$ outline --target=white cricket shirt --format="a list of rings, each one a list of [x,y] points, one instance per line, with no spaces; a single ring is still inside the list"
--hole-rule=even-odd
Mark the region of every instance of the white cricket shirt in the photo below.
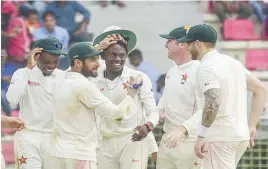
[[[123,70],[122,75],[116,78],[112,81],[108,79],[104,78],[104,70],[100,73],[99,73],[98,77],[91,80],[105,96],[115,104],[119,103],[123,100],[127,93],[126,88],[125,90],[123,84],[129,80],[131,76],[136,77],[140,75],[143,81],[143,86],[139,90],[136,97],[134,99],[135,105],[129,110],[128,115],[124,117],[121,121],[113,120],[103,117],[100,120],[100,132],[103,136],[108,137],[112,137],[122,135],[128,133],[133,133],[133,129],[139,125],[142,125],[148,121],[152,122],[155,127],[158,124],[159,116],[157,112],[155,100],[154,95],[152,91],[152,85],[150,80],[147,75],[139,71],[134,70],[124,66]]]
[[[188,133],[188,137],[186,141],[192,141],[196,139],[197,135],[197,128],[200,123],[201,118],[202,108],[200,100],[197,94],[196,75],[196,70],[200,63],[199,61],[193,61],[193,60],[179,66],[178,65],[174,65],[168,70],[165,81],[165,87],[164,92],[162,96],[158,105],[158,110],[165,114],[165,121],[163,129],[166,133],[168,133],[175,129],[180,125],[183,125],[187,129]]]
[[[246,77],[250,74],[244,67],[240,62],[226,55],[219,53],[215,50],[209,52],[202,58],[201,63],[197,71],[197,80],[199,92],[204,96],[204,92],[208,90],[208,89],[217,88],[220,90],[220,101],[219,110],[215,119],[212,125],[208,130],[207,141],[238,141],[249,140],[249,134],[247,118],[247,92]]]
[[[133,99],[129,96],[125,96],[117,106],[113,104],[102,94],[98,88],[85,77],[82,74],[74,72],[64,72],[63,75],[55,79],[53,86],[53,98],[55,103],[54,126],[52,134],[52,144],[49,151],[50,155],[63,158],[82,160],[96,161],[97,136],[96,121],[95,113],[101,116],[116,119],[121,118],[125,115],[134,103]]]
[[[53,115],[54,111],[53,106],[54,105],[52,97],[52,82],[55,77],[59,75],[62,71],[58,69],[55,69],[52,74],[53,75],[48,76],[44,76],[41,70],[36,65],[31,71],[28,67],[19,69],[13,74],[10,85],[7,92],[6,96],[8,101],[13,104],[18,104],[19,102],[20,108],[20,116],[25,122],[25,128],[31,130],[47,132],[51,132],[53,125]]]

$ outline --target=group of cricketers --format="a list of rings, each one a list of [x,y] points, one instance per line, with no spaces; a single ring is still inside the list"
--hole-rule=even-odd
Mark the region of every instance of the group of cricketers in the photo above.
[[[165,81],[165,89],[158,105],[156,105],[151,82],[147,75],[139,71],[130,68],[125,65],[129,51],[134,49],[137,42],[137,38],[134,32],[115,26],[108,27],[101,34],[97,36],[92,44],[88,42],[79,42],[71,46],[67,55],[71,65],[70,69],[63,71],[57,69],[60,55],[65,55],[62,49],[62,44],[54,37],[48,37],[37,41],[34,48],[28,55],[27,67],[18,70],[14,73],[6,96],[9,102],[20,105],[20,119],[9,126],[22,129],[15,134],[15,156],[16,168],[23,169],[146,169],[149,154],[157,155],[156,169],[235,169],[242,155],[248,147],[254,146],[254,139],[256,128],[265,104],[267,92],[260,80],[246,70],[240,62],[226,55],[220,53],[215,49],[217,38],[217,33],[211,26],[204,24],[178,27],[167,34],[161,34],[160,37],[165,38],[169,58],[176,63],[168,70]],[[160,114],[164,119],[164,134],[160,143],[159,150],[151,131],[158,123]],[[247,91],[253,92],[251,111],[249,119],[247,115]]]

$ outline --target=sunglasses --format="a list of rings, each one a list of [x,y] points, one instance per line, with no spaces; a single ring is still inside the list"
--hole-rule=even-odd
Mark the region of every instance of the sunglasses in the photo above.
[[[49,41],[48,45],[55,45],[56,49],[63,49],[63,44],[59,42],[57,43],[50,43]]]

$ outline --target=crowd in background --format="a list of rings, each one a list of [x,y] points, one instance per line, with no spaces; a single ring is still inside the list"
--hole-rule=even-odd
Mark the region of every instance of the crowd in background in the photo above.
[[[88,32],[88,26],[90,22],[91,14],[86,8],[77,1],[1,1],[1,15],[2,19],[1,24],[1,57],[2,55],[1,94],[2,108],[6,115],[10,115],[12,110],[5,96],[9,84],[13,73],[18,69],[26,66],[26,60],[27,54],[33,47],[35,41],[48,36],[55,36],[63,45],[63,50],[67,52],[69,47],[75,42],[88,41],[92,40],[92,34]],[[132,51],[130,55],[131,64],[139,70],[146,73],[149,76],[153,83],[153,88],[157,103],[160,98],[164,87],[163,83],[164,81],[159,71],[151,64],[144,61],[141,51],[137,50]],[[107,7],[107,5],[116,5],[121,8],[125,7],[124,2],[118,1],[99,1],[99,4],[103,7]],[[65,70],[70,66],[66,56],[61,56],[60,59],[59,69]],[[83,21],[77,22],[75,17],[78,12],[83,16]]]
[[[217,15],[221,23],[223,23],[225,19],[230,18],[233,14],[237,14],[237,19],[246,19],[251,17],[254,15],[256,15],[260,24],[265,24],[265,33],[267,37],[268,35],[268,17],[265,16],[268,16],[268,1],[266,0],[256,1],[258,0],[238,1],[215,1],[213,0],[212,4],[212,8],[213,12]],[[223,27],[221,27],[221,33],[223,33]]]

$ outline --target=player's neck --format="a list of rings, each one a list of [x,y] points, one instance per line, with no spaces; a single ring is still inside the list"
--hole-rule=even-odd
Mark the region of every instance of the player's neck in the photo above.
[[[104,78],[106,78],[110,80],[113,80],[121,75],[123,70],[118,72],[111,71],[105,70],[104,73]]]
[[[203,57],[208,53],[214,50],[217,50],[214,48],[209,48],[205,49],[201,52],[199,56],[201,57],[199,58],[198,59],[198,60],[202,60]]]
[[[191,62],[191,56],[183,55],[184,56],[176,57],[174,60],[174,61],[178,66],[179,64],[179,66],[189,62],[190,60]]]

